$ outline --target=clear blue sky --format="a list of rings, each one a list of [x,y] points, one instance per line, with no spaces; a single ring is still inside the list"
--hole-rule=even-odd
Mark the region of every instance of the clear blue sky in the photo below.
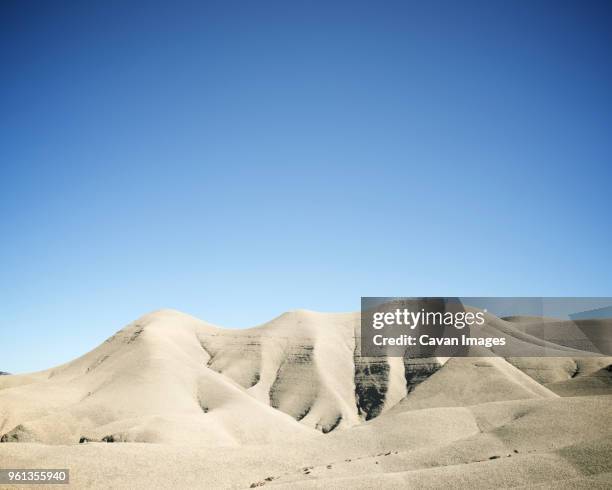
[[[85,353],[130,321],[151,310],[169,306],[224,326],[243,327],[265,322],[284,311],[299,308],[327,311],[358,310],[361,295],[520,295],[612,296],[611,170],[612,166],[612,3],[591,1],[371,2],[236,2],[4,1],[0,3],[0,49],[2,56],[0,127],[0,370],[19,372],[50,367]]]

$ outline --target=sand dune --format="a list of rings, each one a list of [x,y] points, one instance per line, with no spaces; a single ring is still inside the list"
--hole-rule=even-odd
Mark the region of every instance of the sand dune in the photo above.
[[[581,355],[576,345],[546,344],[546,348],[572,357],[530,358],[478,357],[464,358],[369,358],[359,355],[359,313],[327,314],[300,310],[287,313],[259,327],[242,330],[225,330],[174,310],[161,310],[140,318],[85,355],[69,363],[36,374],[0,376],[0,467],[69,467],[76,487],[153,488],[159,487],[243,488],[255,486],[350,488],[470,486],[483,489],[495,486],[528,486],[559,487],[611,485],[612,421],[611,358]],[[486,327],[501,333],[513,342],[540,347],[542,343],[529,320],[490,318]]]

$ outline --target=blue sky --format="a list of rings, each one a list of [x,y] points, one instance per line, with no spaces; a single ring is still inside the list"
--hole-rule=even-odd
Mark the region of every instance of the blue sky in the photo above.
[[[3,348],[0,370],[19,372],[46,368],[82,354],[143,313],[163,307],[175,308],[230,328],[252,326],[293,308],[348,312],[359,308],[360,296],[437,295],[476,296],[612,296],[610,175],[612,171],[612,9],[609,2],[356,2],[37,2],[3,1],[0,6],[0,51],[2,56],[0,134],[0,342]]]

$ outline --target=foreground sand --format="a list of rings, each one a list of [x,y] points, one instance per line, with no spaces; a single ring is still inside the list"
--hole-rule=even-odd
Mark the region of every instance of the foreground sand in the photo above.
[[[612,396],[609,358],[504,359],[500,357],[408,360],[360,358],[356,342],[358,315],[290,312],[263,326],[241,331],[220,329],[178,312],[165,310],[141,318],[86,355],[70,363],[38,374],[0,377],[0,433],[5,443],[0,444],[0,467],[65,467],[71,470],[71,488],[247,488],[251,487],[300,488],[491,488],[495,487],[560,488],[610,488],[612,484]]]

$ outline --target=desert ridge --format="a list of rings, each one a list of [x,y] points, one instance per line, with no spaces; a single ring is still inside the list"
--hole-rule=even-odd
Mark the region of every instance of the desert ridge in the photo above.
[[[285,313],[265,324],[245,330],[224,329],[175,310],[160,310],[139,318],[78,359],[40,372],[0,377],[0,467],[70,467],[74,485],[99,488],[166,488],[172,486],[200,488],[298,487],[331,488],[396,488],[404,485],[431,488],[452,484],[480,488],[495,486],[609,485],[612,402],[612,358],[584,356],[559,344],[558,351],[566,357],[536,358],[505,358],[491,354],[461,358],[363,357],[360,352],[359,313],[320,313],[302,310]],[[535,332],[519,322],[496,319],[495,328],[508,342],[539,343]]]

